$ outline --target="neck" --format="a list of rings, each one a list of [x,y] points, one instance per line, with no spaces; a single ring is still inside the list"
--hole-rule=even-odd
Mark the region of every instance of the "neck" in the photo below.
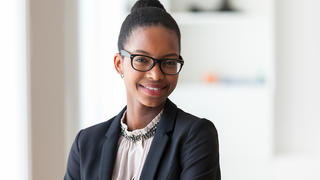
[[[128,130],[132,131],[136,129],[140,129],[146,127],[160,112],[163,108],[165,103],[157,107],[148,107],[143,105],[139,103],[128,103],[127,106],[127,110],[125,120],[126,125],[128,126]]]

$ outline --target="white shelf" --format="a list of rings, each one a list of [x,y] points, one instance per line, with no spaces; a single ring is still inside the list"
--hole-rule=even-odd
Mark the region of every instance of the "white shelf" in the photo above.
[[[182,14],[177,20],[181,28],[181,40],[182,56],[185,60],[185,64],[182,70],[181,75],[183,82],[194,81],[196,82],[202,79],[203,75],[209,72],[225,77],[251,78],[262,74],[266,80],[270,80],[270,72],[272,72],[273,57],[272,52],[273,39],[271,30],[268,23],[260,20],[261,19],[249,16],[238,17],[236,16],[223,16],[207,15],[193,16],[189,19],[187,14]],[[183,18],[183,22],[178,21]]]
[[[181,73],[181,83],[196,82],[200,82],[206,74],[211,73],[221,77],[253,79],[259,76],[266,80],[267,83],[271,84],[274,82],[273,69],[274,60],[273,49],[273,18],[269,13],[261,13],[257,10],[262,7],[267,12],[271,11],[270,9],[272,2],[267,0],[259,3],[250,0],[243,3],[236,2],[239,11],[231,12],[206,11],[204,12],[186,12],[187,5],[180,0],[175,0],[171,2],[172,4],[172,15],[180,26],[181,34],[181,49],[182,56],[185,60],[185,64]],[[203,2],[193,1],[195,2],[188,1],[187,4],[210,4],[214,3],[210,1]],[[241,3],[243,7],[238,7]]]
[[[159,0],[164,4],[167,9],[168,10],[172,12],[190,12],[190,10],[192,6],[197,7],[204,11],[212,11],[221,7],[221,1],[219,0],[166,0]],[[252,0],[231,0],[231,5],[236,11],[234,12],[242,12],[251,13],[257,15],[264,15],[272,13],[272,11],[274,7],[273,0],[258,0],[260,1]]]
[[[213,23],[222,22],[228,22],[230,23],[239,21],[243,21],[247,19],[257,19],[256,17],[250,14],[242,12],[198,12],[194,13],[190,12],[173,12],[172,15],[175,20],[181,25],[194,25],[205,24],[209,25]]]

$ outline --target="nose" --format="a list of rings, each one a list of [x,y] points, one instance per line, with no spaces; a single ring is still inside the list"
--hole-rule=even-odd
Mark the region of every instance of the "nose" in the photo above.
[[[147,73],[148,78],[153,79],[151,80],[157,81],[162,80],[164,77],[164,73],[162,72],[160,68],[160,64],[158,63],[156,63],[154,67],[150,70]]]

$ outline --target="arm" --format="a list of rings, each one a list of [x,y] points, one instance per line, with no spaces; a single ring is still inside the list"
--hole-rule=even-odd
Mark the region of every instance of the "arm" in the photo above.
[[[72,145],[69,155],[67,165],[67,169],[65,175],[64,180],[79,180],[81,179],[80,170],[80,157],[78,141],[81,131],[80,131],[76,137],[75,140]]]
[[[207,120],[201,119],[192,124],[192,126],[189,131],[184,144],[183,145],[181,153],[182,171],[179,179],[188,180],[221,180],[219,158],[219,152],[218,137],[216,129],[213,124],[213,123]]]

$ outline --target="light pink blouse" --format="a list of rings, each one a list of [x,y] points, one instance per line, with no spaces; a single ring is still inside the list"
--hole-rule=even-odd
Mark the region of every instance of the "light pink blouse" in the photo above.
[[[137,180],[139,179],[148,153],[153,139],[153,136],[147,139],[142,139],[135,142],[124,137],[120,135],[118,142],[118,146],[117,155],[113,172],[112,179],[114,180],[118,179],[129,180]],[[137,129],[133,131],[128,131],[128,126],[124,123],[124,119],[126,112],[123,115],[120,122],[125,131],[128,136],[135,135],[144,134],[146,133],[159,122],[162,114],[162,110],[147,126],[142,129]]]

